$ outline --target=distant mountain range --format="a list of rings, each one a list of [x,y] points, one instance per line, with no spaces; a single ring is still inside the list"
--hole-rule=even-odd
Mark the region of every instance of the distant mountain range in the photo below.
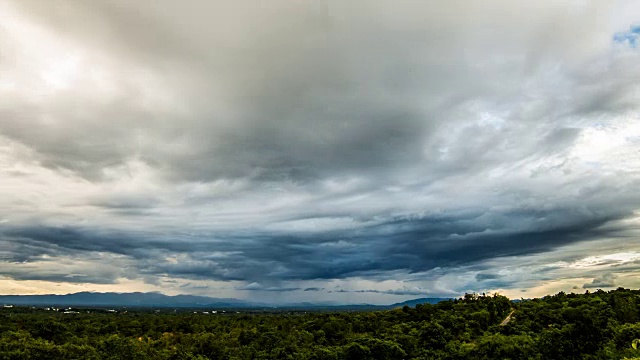
[[[389,305],[372,305],[368,304],[342,305],[315,303],[296,303],[281,305],[266,304],[230,298],[215,298],[203,296],[185,295],[171,296],[153,292],[147,293],[138,292],[130,293],[110,293],[80,292],[66,295],[0,295],[0,304],[13,305],[81,307],[133,307],[166,308],[211,308],[234,309],[302,309],[325,310],[360,310],[387,309],[406,306],[412,307],[417,304],[426,303],[434,304],[449,298],[422,298]]]

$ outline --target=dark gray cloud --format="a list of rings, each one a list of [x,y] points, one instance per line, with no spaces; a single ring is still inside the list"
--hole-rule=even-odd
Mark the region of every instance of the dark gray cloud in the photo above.
[[[197,279],[238,280],[249,282],[251,286],[237,288],[243,290],[275,290],[281,288],[258,285],[263,281],[270,282],[303,280],[336,279],[356,276],[382,280],[399,270],[411,273],[418,273],[442,267],[467,265],[499,257],[515,256],[543,252],[576,242],[616,235],[621,230],[605,226],[611,222],[625,217],[625,213],[572,219],[566,216],[564,223],[549,225],[538,220],[550,217],[556,212],[518,211],[498,216],[489,232],[482,214],[455,214],[416,218],[398,218],[377,225],[350,231],[287,235],[257,233],[246,235],[219,234],[221,241],[215,241],[201,234],[179,235],[159,235],[153,232],[132,233],[68,227],[57,228],[45,226],[5,230],[4,234],[15,248],[5,255],[9,261],[19,262],[37,259],[43,255],[54,257],[67,254],[110,253],[131,257],[137,261],[132,270],[139,274]],[[523,218],[529,223],[539,223],[540,227],[524,230],[509,223],[521,223]],[[477,281],[496,278],[478,273]],[[167,261],[167,256],[179,255],[179,261]],[[562,213],[569,214],[571,209],[562,209]]]
[[[299,290],[301,289],[298,287],[287,287],[269,286],[265,286],[255,282],[253,282],[243,286],[236,288],[236,290],[262,291],[273,292],[287,292]]]
[[[325,288],[312,287],[308,287],[310,288],[306,288],[302,291],[310,291],[314,292],[323,291],[324,289]]]
[[[487,280],[493,280],[501,278],[499,274],[483,273],[478,273],[475,278],[479,282]]]
[[[354,293],[371,293],[391,295],[398,295],[421,296],[429,294],[429,290],[417,287],[410,288],[407,287],[403,288],[396,289],[380,290],[375,289],[361,290],[355,290]]]

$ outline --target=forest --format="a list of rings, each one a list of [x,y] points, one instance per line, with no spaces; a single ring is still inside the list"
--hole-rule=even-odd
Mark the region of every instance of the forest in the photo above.
[[[579,294],[560,293],[542,298],[513,301],[501,295],[468,294],[459,299],[382,311],[328,313],[324,312],[225,313],[205,314],[201,311],[146,310],[110,312],[93,309],[75,309],[67,312],[28,307],[0,308],[0,359],[199,359],[426,359],[640,359],[640,347],[636,339],[640,339],[640,290],[619,289],[607,292],[601,290]]]

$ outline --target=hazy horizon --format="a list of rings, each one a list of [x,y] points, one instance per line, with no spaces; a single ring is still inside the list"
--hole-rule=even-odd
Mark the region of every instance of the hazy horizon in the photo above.
[[[471,292],[501,293],[512,298],[539,297],[559,291],[582,293],[587,289],[640,288],[640,2],[630,0],[496,1],[403,2],[318,0],[310,1],[229,2],[193,0],[184,2],[0,0],[0,294],[59,294],[81,292],[155,292],[278,302],[393,303],[420,297],[449,297]]]

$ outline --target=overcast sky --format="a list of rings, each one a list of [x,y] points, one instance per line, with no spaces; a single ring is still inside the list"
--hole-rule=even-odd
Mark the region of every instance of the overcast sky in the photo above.
[[[4,294],[66,293],[80,291],[153,291],[255,299],[265,302],[317,301],[387,303],[425,296],[450,296],[473,292],[499,292],[515,298],[619,287],[640,288],[640,97],[640,3],[634,0],[462,1],[279,0],[261,1],[84,1],[0,0],[0,292]]]

